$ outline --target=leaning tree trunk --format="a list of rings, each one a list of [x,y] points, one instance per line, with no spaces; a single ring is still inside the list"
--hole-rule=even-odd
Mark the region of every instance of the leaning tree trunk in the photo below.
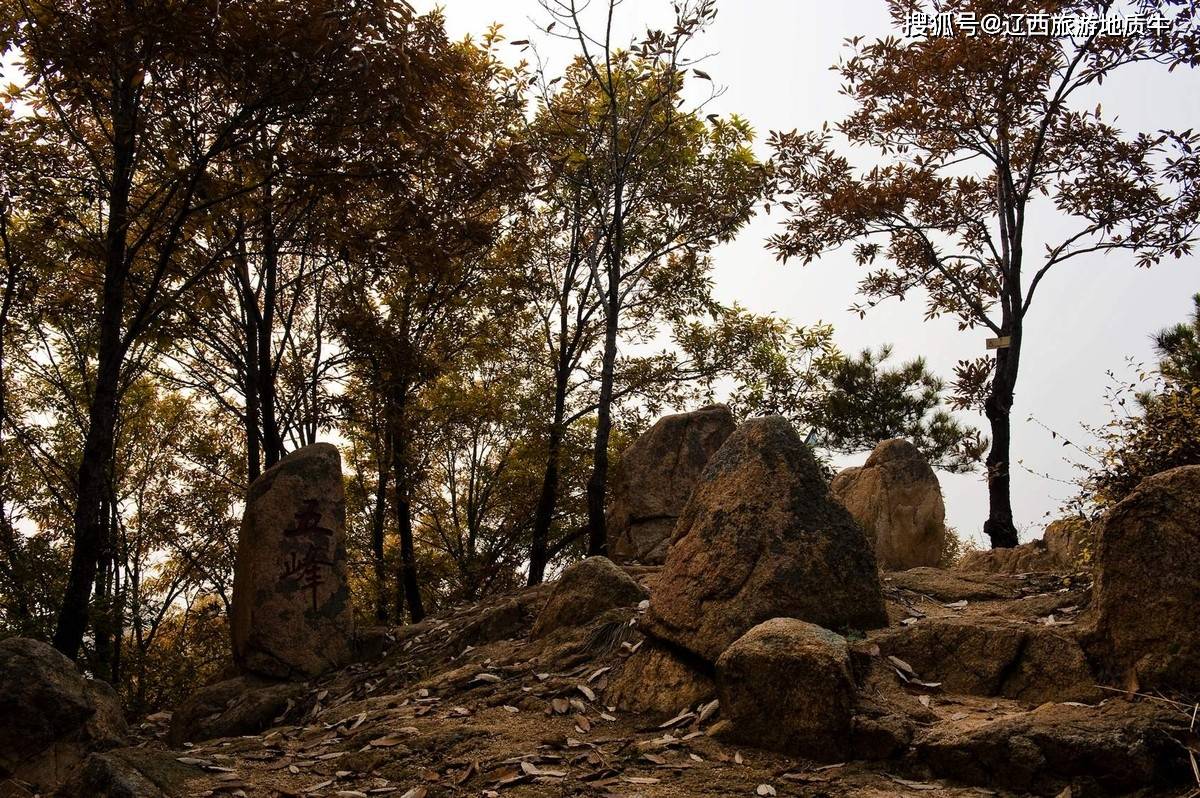
[[[997,350],[996,365],[991,391],[985,402],[985,414],[990,423],[992,442],[986,461],[989,503],[989,516],[983,528],[993,548],[1009,548],[1018,545],[1017,531],[1014,522],[1011,500],[1011,471],[1010,466],[1011,418],[1020,342],[1019,331],[1010,335],[1010,347]]]

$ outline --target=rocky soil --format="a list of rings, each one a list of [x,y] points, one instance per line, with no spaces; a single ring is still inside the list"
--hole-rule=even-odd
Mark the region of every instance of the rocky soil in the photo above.
[[[926,568],[882,574],[889,626],[851,639],[849,663],[857,691],[845,760],[819,763],[725,741],[723,714],[710,677],[679,664],[673,681],[645,671],[647,640],[638,628],[647,603],[605,609],[593,618],[530,635],[556,584],[552,583],[433,617],[415,626],[369,632],[361,648],[376,648],[375,656],[305,684],[279,707],[255,701],[253,688],[229,696],[226,708],[209,706],[209,723],[223,716],[244,734],[168,747],[169,717],[158,715],[137,728],[134,746],[93,754],[63,796],[428,796],[980,796],[1196,795],[1194,707],[1097,688],[1082,645],[1092,628],[1091,583],[1080,576],[967,574]],[[652,595],[658,567],[628,567],[627,573]],[[641,683],[643,695],[628,700],[617,685]],[[638,712],[620,707],[631,703],[660,709]]]

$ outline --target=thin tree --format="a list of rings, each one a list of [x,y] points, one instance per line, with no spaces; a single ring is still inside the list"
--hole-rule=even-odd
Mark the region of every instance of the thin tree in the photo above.
[[[1039,288],[1051,271],[1068,262],[1107,252],[1130,251],[1140,267],[1189,254],[1200,212],[1199,136],[1191,131],[1122,134],[1101,112],[1076,108],[1082,95],[1130,64],[1150,62],[1173,66],[1196,62],[1195,32],[1187,4],[1147,1],[1145,11],[1172,14],[1168,32],[1140,37],[1105,36],[1100,27],[1071,37],[970,35],[961,28],[946,37],[850,41],[850,54],[836,66],[856,110],[834,129],[852,144],[877,148],[886,160],[861,174],[834,150],[829,125],[816,132],[772,134],[780,203],[789,213],[783,230],[768,243],[780,258],[810,262],[828,250],[851,242],[857,263],[874,267],[858,285],[867,302],[854,308],[862,313],[884,299],[924,292],[927,318],[955,317],[961,330],[984,328],[997,338],[995,357],[961,362],[955,372],[960,407],[981,407],[991,426],[991,446],[986,461],[990,513],[983,529],[995,547],[1015,546],[1018,542],[1010,498],[1011,417],[1022,352],[1029,341],[1024,323]],[[998,14],[1046,12],[1045,4],[1012,0],[940,0],[929,5],[893,0],[888,3],[897,26],[912,12]],[[1051,4],[1055,12],[1084,17],[1109,13],[1114,3],[1078,0]],[[1032,238],[1030,218],[1053,215],[1054,238],[1040,243]]]

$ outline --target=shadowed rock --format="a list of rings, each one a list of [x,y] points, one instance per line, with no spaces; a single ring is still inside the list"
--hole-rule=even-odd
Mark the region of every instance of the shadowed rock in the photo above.
[[[1098,609],[1097,642],[1109,676],[1129,686],[1200,691],[1200,466],[1184,466],[1159,473],[1142,481],[1134,491],[1102,517],[1097,530],[1095,603]]]
[[[116,694],[106,683],[86,678],[71,660],[49,645],[29,638],[10,638],[0,642],[0,778],[13,776],[44,789],[56,784],[91,751],[106,749],[122,743],[128,732]]]
[[[725,405],[713,405],[693,412],[666,416],[660,419],[624,452],[614,472],[611,485],[611,503],[606,524],[609,555],[617,562],[663,563],[673,528],[707,462],[736,427],[733,416]]]
[[[546,603],[539,613],[532,628],[531,637],[540,638],[558,629],[569,626],[580,626],[612,608],[634,606],[646,597],[646,592],[635,580],[606,557],[590,557],[567,568],[554,586]]]
[[[728,739],[823,761],[843,761],[849,751],[854,690],[846,639],[819,626],[789,618],[774,618],[754,627],[730,646],[717,660],[717,680],[722,715],[729,723],[721,735]]]

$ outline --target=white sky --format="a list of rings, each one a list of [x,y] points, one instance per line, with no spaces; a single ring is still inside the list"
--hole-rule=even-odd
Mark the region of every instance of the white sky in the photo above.
[[[1025,422],[1029,414],[1081,444],[1087,441],[1079,423],[1103,423],[1108,417],[1102,398],[1111,368],[1126,377],[1125,357],[1153,363],[1150,333],[1184,318],[1190,310],[1190,296],[1200,290],[1197,258],[1167,262],[1149,271],[1136,269],[1126,255],[1080,257],[1052,271],[1040,288],[1026,321],[1025,344],[1014,412],[1013,455],[1034,471],[1069,480],[1074,470],[1063,458],[1071,453],[1037,424]],[[883,0],[850,0],[839,4],[813,0],[726,0],[712,26],[693,51],[716,53],[702,68],[728,89],[711,110],[745,116],[764,139],[769,130],[808,129],[843,118],[851,107],[829,67],[837,61],[845,37],[893,35]],[[763,245],[778,219],[759,215],[738,237],[715,253],[717,294],[725,302],[737,301],[756,312],[773,312],[802,324],[821,319],[835,324],[839,346],[848,351],[894,342],[897,360],[923,355],[936,372],[948,378],[956,361],[984,354],[985,331],[959,333],[951,320],[923,322],[923,301],[915,295],[902,303],[889,301],[862,320],[848,312],[861,273],[846,252],[836,252],[807,267],[779,264]],[[1087,107],[1102,99],[1107,117],[1118,114],[1118,124],[1126,130],[1194,127],[1200,120],[1200,73],[1146,68],[1106,81],[1101,94],[1087,97]],[[532,39],[555,70],[571,55],[565,45],[545,41],[531,20],[548,21],[536,0],[447,0],[442,4],[452,36],[482,32],[490,22],[502,22],[509,40]],[[1073,491],[1071,487],[1014,467],[1013,502],[1022,539],[1038,536],[1047,519]],[[981,475],[941,475],[949,523],[979,541],[988,505]],[[620,24],[628,32],[649,22],[665,25],[670,0],[626,0],[619,10]],[[1055,218],[1031,222],[1031,236],[1054,234]],[[419,10],[431,9],[435,3],[416,0]],[[968,419],[986,430],[986,421],[980,416]]]

